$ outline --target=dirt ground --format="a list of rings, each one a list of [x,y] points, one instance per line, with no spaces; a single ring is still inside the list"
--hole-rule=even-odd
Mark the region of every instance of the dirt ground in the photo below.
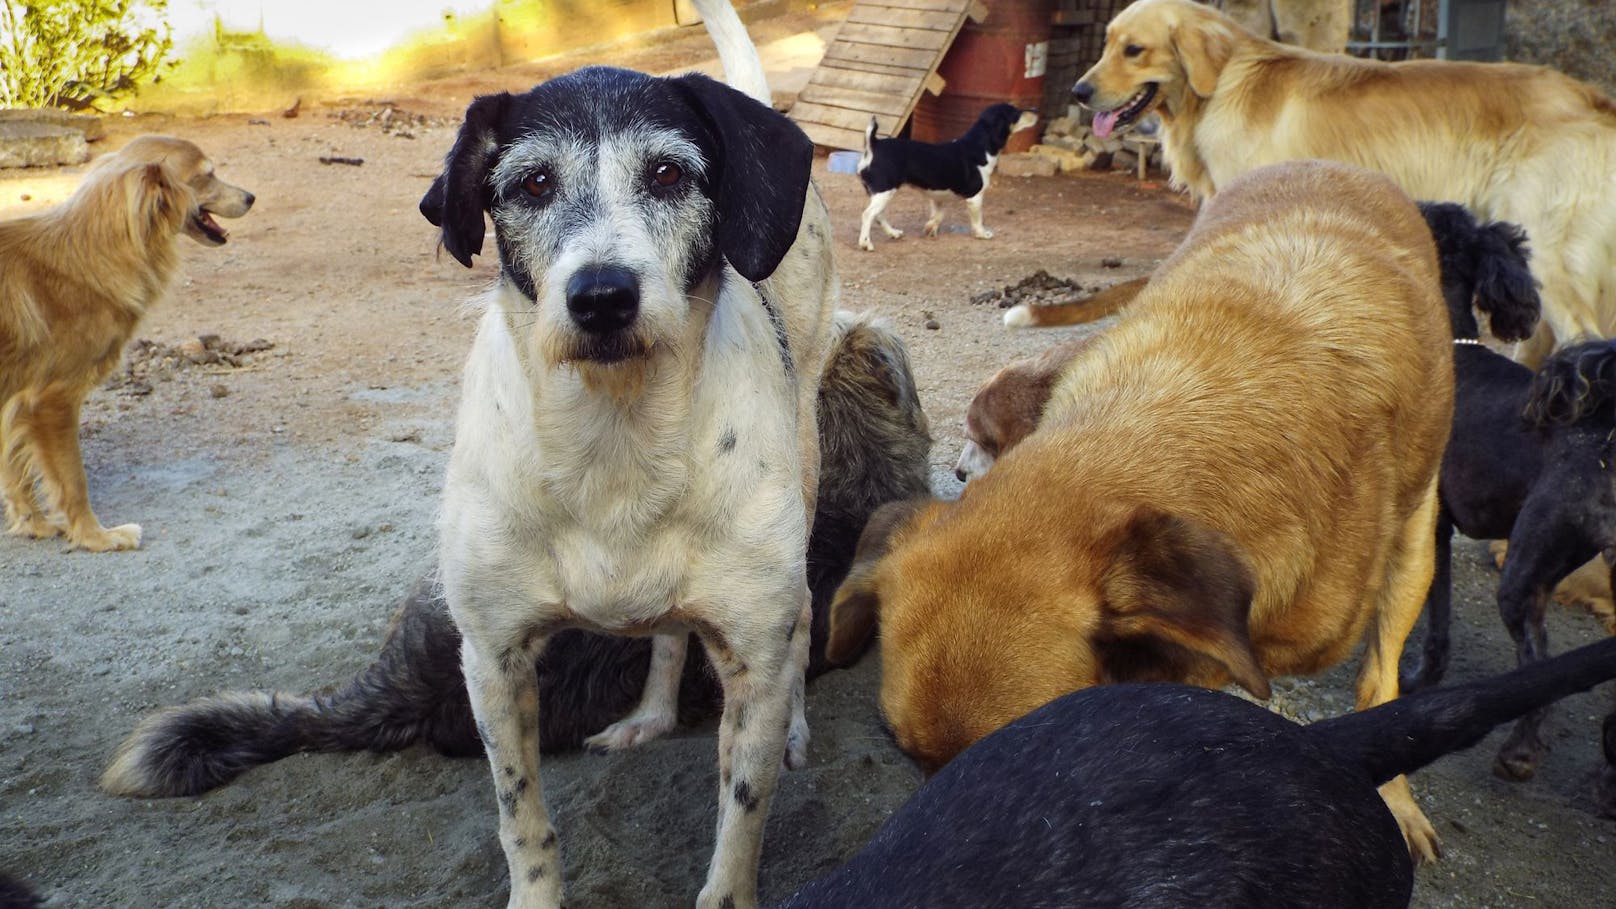
[[[473,327],[464,303],[496,275],[487,258],[469,273],[435,250],[435,232],[415,211],[472,92],[520,88],[584,61],[576,59],[452,79],[383,97],[306,105],[295,120],[274,113],[195,120],[114,119],[107,149],[142,131],[178,132],[210,150],[225,178],[254,190],[259,201],[221,250],[186,244],[184,277],[139,332],[149,341],[123,379],[91,397],[83,431],[93,504],[107,523],[142,522],[144,548],[127,554],[65,553],[62,543],[0,538],[0,866],[33,881],[53,907],[428,907],[500,905],[507,888],[485,765],[426,752],[305,756],[270,765],[202,798],[144,801],[108,798],[94,784],[114,746],[144,712],[227,688],[309,689],[345,679],[374,655],[393,601],[432,560],[436,498],[449,444],[459,370]],[[1193,215],[1185,198],[1122,174],[1000,180],[987,197],[991,243],[971,239],[956,207],[940,239],[917,239],[925,208],[921,195],[899,196],[888,215],[911,235],[864,254],[853,245],[864,196],[854,177],[827,173],[821,158],[815,171],[833,212],[846,307],[881,312],[907,341],[937,441],[932,454],[936,490],[952,496],[963,409],[980,381],[1005,361],[1058,341],[1059,333],[1006,333],[991,293],[1043,270],[1087,287],[1145,273],[1179,241]],[[1415,786],[1447,846],[1443,862],[1418,874],[1416,907],[1616,906],[1615,824],[1591,813],[1597,724],[1612,696],[1607,689],[1563,703],[1547,728],[1555,747],[1535,781],[1510,785],[1488,771],[1501,734],[1416,776]],[[621,756],[559,755],[544,762],[545,791],[561,829],[571,906],[677,907],[694,901],[711,851],[716,738],[708,728],[685,730]],[[918,785],[920,776],[879,731],[874,696],[878,667],[872,658],[811,687],[812,766],[783,778],[765,841],[761,896],[775,900],[849,856]],[[1454,681],[1506,670],[1514,660],[1491,603],[1497,580],[1479,543],[1457,546]],[[1280,681],[1277,698],[1289,713],[1310,719],[1351,709],[1350,666],[1313,680]],[[59,199],[76,173],[0,173],[0,217]],[[599,58],[656,72],[710,54],[700,31],[653,47],[614,51]],[[1588,616],[1555,613],[1550,632],[1558,648],[1594,640],[1600,629]],[[219,336],[200,350],[198,365],[174,351],[199,335]],[[805,23],[772,20],[758,27],[760,41]],[[321,164],[321,156],[363,159],[361,164]]]

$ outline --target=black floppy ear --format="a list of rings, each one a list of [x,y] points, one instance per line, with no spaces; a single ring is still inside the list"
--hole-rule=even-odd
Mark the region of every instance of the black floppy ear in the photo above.
[[[812,166],[813,144],[801,130],[785,116],[734,89],[706,77],[694,74],[669,80],[686,91],[696,107],[705,114],[721,146],[714,183],[718,207],[717,237],[720,249],[738,273],[750,281],[760,281],[771,275],[795,240],[801,219]]]
[[[419,204],[420,211],[429,222],[441,228],[441,241],[445,249],[464,266],[471,267],[473,256],[481,253],[485,229],[484,214],[492,205],[492,191],[487,182],[488,175],[497,160],[497,125],[511,99],[508,93],[477,97],[468,108],[457,139],[445,161],[444,170],[433,182]]]

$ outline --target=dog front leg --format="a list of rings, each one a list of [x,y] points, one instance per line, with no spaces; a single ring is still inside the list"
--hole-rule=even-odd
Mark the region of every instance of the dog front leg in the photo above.
[[[994,238],[993,232],[984,226],[982,210],[984,193],[980,193],[967,199],[965,204],[967,208],[973,235],[977,238],[985,240]]]
[[[785,754],[793,687],[803,679],[797,653],[805,658],[808,627],[801,612],[795,612],[790,627],[748,638],[725,638],[723,629],[709,628],[701,635],[710,659],[719,673],[724,692],[724,708],[719,731],[719,782],[716,847],[706,881],[697,900],[697,909],[754,909],[757,905],[757,876],[764,826]]]
[[[524,646],[507,646],[495,655],[486,644],[466,634],[462,646],[462,665],[473,715],[490,764],[499,808],[499,837],[508,865],[510,880],[509,909],[559,909],[563,893],[557,835],[550,822],[540,788],[539,761],[539,701],[537,675],[534,670],[535,655],[543,651],[544,639],[529,639]]]
[[[60,386],[51,386],[39,394],[35,404],[30,430],[34,454],[34,466],[39,473],[50,505],[63,515],[67,523],[66,536],[72,547],[99,552],[138,549],[142,534],[140,525],[131,523],[109,528],[104,527],[91,508],[79,440],[79,419],[82,400],[76,390]]]
[[[591,751],[606,752],[625,749],[651,740],[673,729],[677,722],[678,694],[687,652],[688,634],[682,631],[675,634],[658,634],[653,637],[652,656],[640,702],[628,716],[585,740],[585,744]]]
[[[34,493],[31,472],[31,443],[32,396],[25,392],[16,395],[0,409],[0,491],[5,503],[6,533],[14,535],[41,538],[54,536],[60,532],[38,506]]]

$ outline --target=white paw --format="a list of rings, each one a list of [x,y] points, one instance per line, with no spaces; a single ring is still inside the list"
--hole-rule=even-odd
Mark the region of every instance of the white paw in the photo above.
[[[868,251],[874,251],[874,247],[872,241],[867,237],[861,237],[859,241],[859,248]]]
[[[611,725],[601,732],[584,740],[585,747],[594,752],[607,752],[627,749],[652,740],[672,730],[677,720],[671,715],[633,715]]]
[[[978,230],[972,232],[976,238],[986,240],[991,239],[995,236],[992,231],[985,228]]]
[[[905,235],[903,230],[891,227],[885,227],[883,228],[888,236],[893,239],[900,239]]]
[[[99,528],[89,532],[77,535],[69,534],[69,542],[72,547],[94,552],[129,550],[139,548],[142,536],[142,529],[140,525],[131,523],[107,529]]]
[[[808,762],[809,731],[805,718],[793,718],[789,731],[785,751],[783,757],[783,765],[785,769],[793,771],[805,768]]]

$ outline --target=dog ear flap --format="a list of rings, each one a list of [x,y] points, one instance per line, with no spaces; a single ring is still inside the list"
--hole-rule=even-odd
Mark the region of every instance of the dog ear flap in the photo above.
[[[859,538],[852,568],[835,593],[830,609],[830,625],[825,652],[826,661],[833,666],[846,666],[857,660],[869,646],[877,628],[880,604],[877,586],[877,570],[881,561],[890,550],[892,539],[899,530],[909,525],[916,515],[936,501],[929,496],[886,503],[872,513]]]
[[[171,226],[183,221],[184,213],[189,207],[185,197],[191,192],[166,165],[155,161],[136,166],[125,173],[121,178],[129,184],[123,191],[126,195],[131,228],[141,235],[156,229],[166,223]]]
[[[1524,230],[1511,222],[1494,222],[1483,226],[1476,236],[1477,247],[1472,251],[1477,260],[1475,294],[1475,306],[1487,315],[1491,333],[1502,341],[1521,341],[1530,337],[1542,312],[1537,283],[1528,265],[1529,255]]]
[[[492,190],[486,180],[497,159],[497,125],[511,99],[509,93],[478,96],[469,106],[455,143],[445,161],[444,168],[419,203],[419,210],[430,223],[441,228],[441,244],[462,266],[471,267],[473,256],[481,253],[485,228],[484,213],[492,207]]]
[[[1234,37],[1223,24],[1206,17],[1189,24],[1181,23],[1173,29],[1172,38],[1176,55],[1194,93],[1203,98],[1211,97],[1221,74],[1234,51]]]
[[[1219,662],[1239,685],[1260,699],[1270,697],[1270,687],[1250,641],[1247,622],[1256,585],[1235,541],[1217,529],[1142,505],[1128,519],[1101,584],[1107,634],[1126,642],[1161,641]]]
[[[718,210],[717,237],[719,248],[737,272],[751,282],[769,278],[797,237],[811,172],[814,145],[790,119],[741,92],[706,77],[694,74],[669,80],[687,92],[696,107],[706,116],[721,146],[714,184]]]

